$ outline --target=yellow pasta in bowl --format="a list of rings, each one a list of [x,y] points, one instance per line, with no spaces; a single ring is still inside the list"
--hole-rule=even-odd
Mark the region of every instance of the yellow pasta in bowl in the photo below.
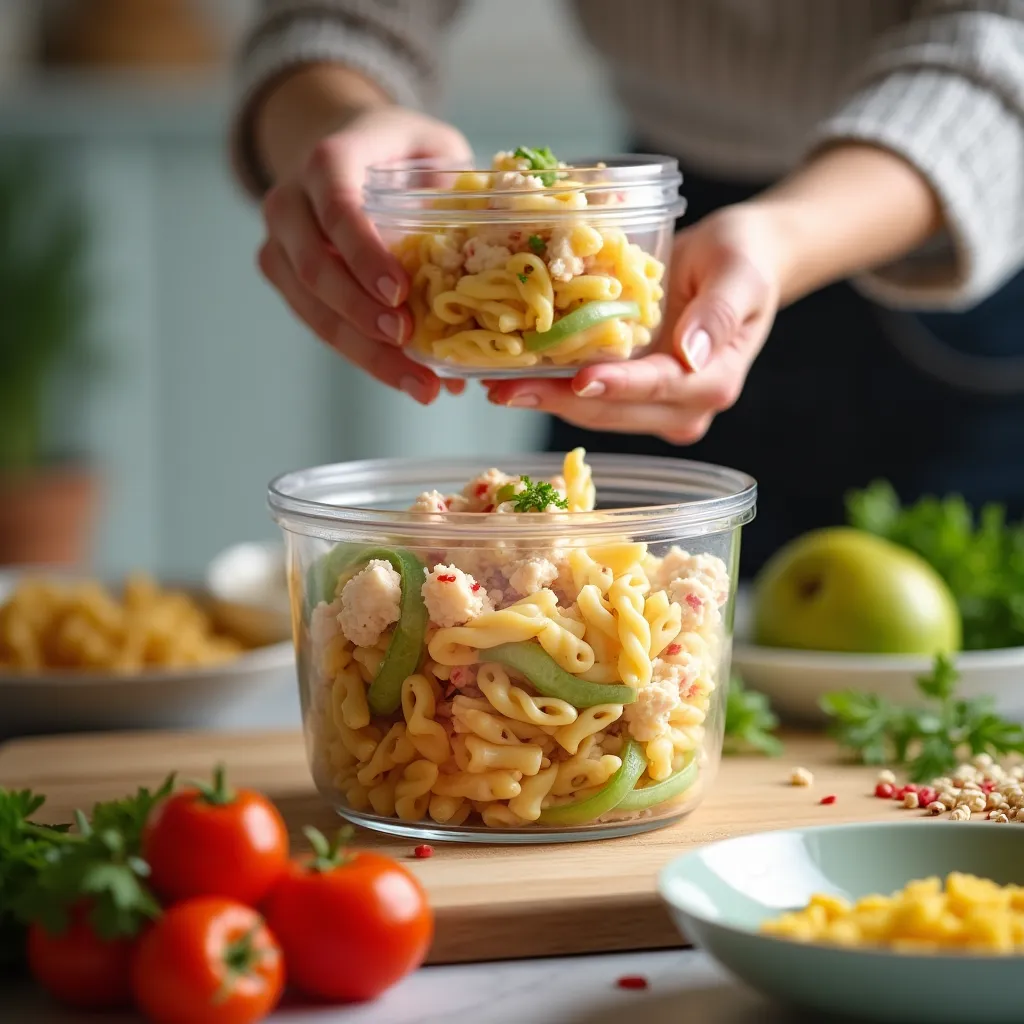
[[[407,161],[370,168],[366,190],[366,211],[408,274],[413,331],[407,352],[445,377],[569,376],[588,363],[628,359],[647,350],[656,339],[664,311],[666,269],[674,221],[684,210],[677,162],[669,158],[632,156],[565,164],[545,148],[521,147],[496,154],[486,170],[458,170],[429,161]]]
[[[392,461],[325,467],[284,476],[271,485],[270,506],[287,535],[291,572],[305,583],[292,589],[304,724],[311,770],[320,790],[343,816],[371,827],[414,837],[539,841],[622,834],[660,826],[688,812],[702,797],[720,757],[738,534],[753,513],[754,481],[731,471],[682,461],[599,456],[590,461],[579,448],[563,457],[528,456],[510,460],[509,471],[472,469],[470,460]],[[409,488],[409,507],[395,511],[396,495]],[[379,494],[383,508],[366,506],[368,495]]]

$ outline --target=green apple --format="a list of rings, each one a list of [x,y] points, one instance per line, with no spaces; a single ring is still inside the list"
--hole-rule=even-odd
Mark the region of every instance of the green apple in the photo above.
[[[813,531],[786,545],[765,564],[755,581],[754,610],[754,641],[763,646],[849,652],[930,654],[959,650],[961,643],[961,621],[957,605],[946,583],[928,563],[911,551],[876,536],[851,528],[841,527]]]

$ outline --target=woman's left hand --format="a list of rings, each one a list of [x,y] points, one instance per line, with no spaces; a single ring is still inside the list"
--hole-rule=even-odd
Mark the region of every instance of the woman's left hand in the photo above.
[[[754,202],[723,209],[680,233],[675,240],[664,327],[656,353],[629,361],[588,366],[570,380],[536,379],[484,382],[494,404],[541,409],[586,429],[655,435],[674,444],[692,444],[705,434],[715,415],[733,405],[741,393],[749,369],[767,337],[782,296],[784,269],[783,234],[771,213]]]

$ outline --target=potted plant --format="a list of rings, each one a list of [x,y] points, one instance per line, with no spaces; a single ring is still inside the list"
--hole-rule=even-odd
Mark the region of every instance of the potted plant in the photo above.
[[[96,489],[92,473],[80,458],[60,458],[50,451],[46,430],[48,406],[59,371],[81,364],[86,351],[85,324],[89,301],[85,267],[87,234],[84,213],[73,203],[61,199],[38,158],[26,155],[0,162],[0,564],[76,564],[85,558],[89,544]],[[74,389],[81,390],[80,375]]]

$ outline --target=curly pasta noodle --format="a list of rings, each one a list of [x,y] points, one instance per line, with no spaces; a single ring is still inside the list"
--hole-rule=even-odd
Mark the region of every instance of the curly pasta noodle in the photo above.
[[[431,790],[438,780],[439,775],[437,765],[430,760],[417,760],[407,765],[395,787],[395,813],[401,821],[419,821],[426,815],[431,797]]]
[[[621,645],[621,651],[618,663],[622,681],[628,685],[638,688],[645,686],[650,682],[652,674],[651,652],[651,628],[643,614],[645,578],[635,573],[615,580],[610,591],[609,602],[617,615],[618,635]]]
[[[446,730],[435,720],[436,708],[436,697],[434,689],[427,678],[421,675],[412,675],[403,682],[401,695],[403,714],[405,718],[408,740],[420,755],[437,764],[444,764],[452,754]]]
[[[623,706],[618,704],[605,704],[582,709],[574,722],[555,730],[554,738],[570,755],[576,754],[583,740],[607,728],[622,716]]]
[[[571,724],[578,716],[577,710],[569,703],[560,699],[541,696],[532,696],[520,687],[511,684],[508,674],[501,666],[494,664],[483,664],[479,670],[477,684],[493,708],[506,718],[543,726],[562,726]]]

